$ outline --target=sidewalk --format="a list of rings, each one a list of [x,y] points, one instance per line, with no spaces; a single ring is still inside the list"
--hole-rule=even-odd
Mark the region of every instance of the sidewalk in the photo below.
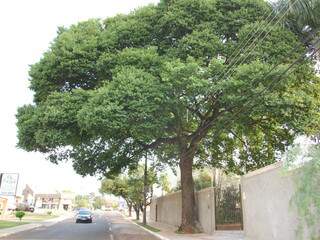
[[[178,229],[176,227],[162,223],[156,222],[149,220],[148,225],[155,228],[160,230],[160,232],[150,232],[152,233],[160,238],[160,239],[165,240],[245,240],[244,235],[242,231],[218,231],[211,235],[203,233],[199,234],[178,234],[174,232]],[[129,218],[127,219],[134,220],[134,218],[133,218]]]
[[[66,219],[70,218],[73,215],[68,214],[67,215],[63,215],[56,218],[53,218],[42,222],[32,223],[22,225],[8,228],[0,229],[0,238],[3,237],[20,232],[29,230],[44,226],[44,227],[48,227]]]

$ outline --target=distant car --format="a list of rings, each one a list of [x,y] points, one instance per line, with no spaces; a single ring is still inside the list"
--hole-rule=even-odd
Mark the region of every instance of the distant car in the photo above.
[[[108,207],[107,206],[106,211],[113,211],[113,208],[112,207]]]
[[[91,223],[92,223],[93,219],[93,215],[90,211],[86,210],[79,210],[76,216],[76,223],[84,222]]]
[[[32,213],[35,211],[35,207],[33,206],[29,206],[28,211]]]
[[[35,207],[34,206],[23,203],[21,203],[13,210],[18,211],[23,211],[32,212],[32,214],[35,210]]]

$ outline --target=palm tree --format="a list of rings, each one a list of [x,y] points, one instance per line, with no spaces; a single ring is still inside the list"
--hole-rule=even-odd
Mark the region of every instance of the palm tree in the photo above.
[[[296,34],[306,46],[310,49],[310,53],[319,47],[319,44],[315,44],[318,40],[320,36],[320,0],[277,0],[279,1],[273,4],[275,12],[279,14],[286,12],[286,15],[283,21],[283,24]],[[318,52],[313,58],[315,65],[316,71],[320,73],[320,53]]]
[[[275,10],[277,12],[282,12],[286,11],[286,16],[283,23],[298,35],[304,38],[306,33],[311,31],[315,33],[319,32],[320,28],[320,0],[280,0],[274,4]]]

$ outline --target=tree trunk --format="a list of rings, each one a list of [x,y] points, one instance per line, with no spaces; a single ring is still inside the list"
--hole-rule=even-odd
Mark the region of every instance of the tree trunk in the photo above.
[[[143,224],[146,225],[147,223],[146,217],[147,201],[147,193],[148,189],[147,176],[147,153],[145,156],[144,176],[144,196],[143,217]]]
[[[140,220],[140,211],[139,207],[135,207],[134,209],[135,209],[136,216],[136,220]]]
[[[199,225],[195,201],[194,183],[192,173],[193,159],[193,155],[192,155],[186,151],[183,151],[180,156],[180,164],[179,162],[180,167],[181,177],[182,199],[182,221],[179,230],[184,233],[192,233],[199,232],[200,225]]]
[[[132,204],[129,204],[128,207],[128,211],[129,217],[132,217]]]

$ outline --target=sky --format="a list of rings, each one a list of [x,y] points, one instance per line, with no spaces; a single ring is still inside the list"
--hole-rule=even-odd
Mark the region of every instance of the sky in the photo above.
[[[83,178],[75,173],[70,162],[57,165],[48,162],[41,153],[29,153],[16,148],[17,140],[17,132],[15,115],[18,107],[32,102],[33,94],[29,87],[28,75],[29,65],[37,62],[48,48],[50,43],[56,35],[57,26],[68,26],[74,23],[91,18],[104,18],[121,13],[127,13],[138,7],[158,2],[158,0],[39,0],[2,0],[0,4],[0,75],[1,83],[0,104],[1,113],[0,122],[0,172],[19,173],[18,194],[21,194],[22,189],[27,183],[38,193],[47,193],[64,190],[71,190],[80,194],[85,194],[91,192],[98,192],[100,182],[94,177],[87,177]]]

